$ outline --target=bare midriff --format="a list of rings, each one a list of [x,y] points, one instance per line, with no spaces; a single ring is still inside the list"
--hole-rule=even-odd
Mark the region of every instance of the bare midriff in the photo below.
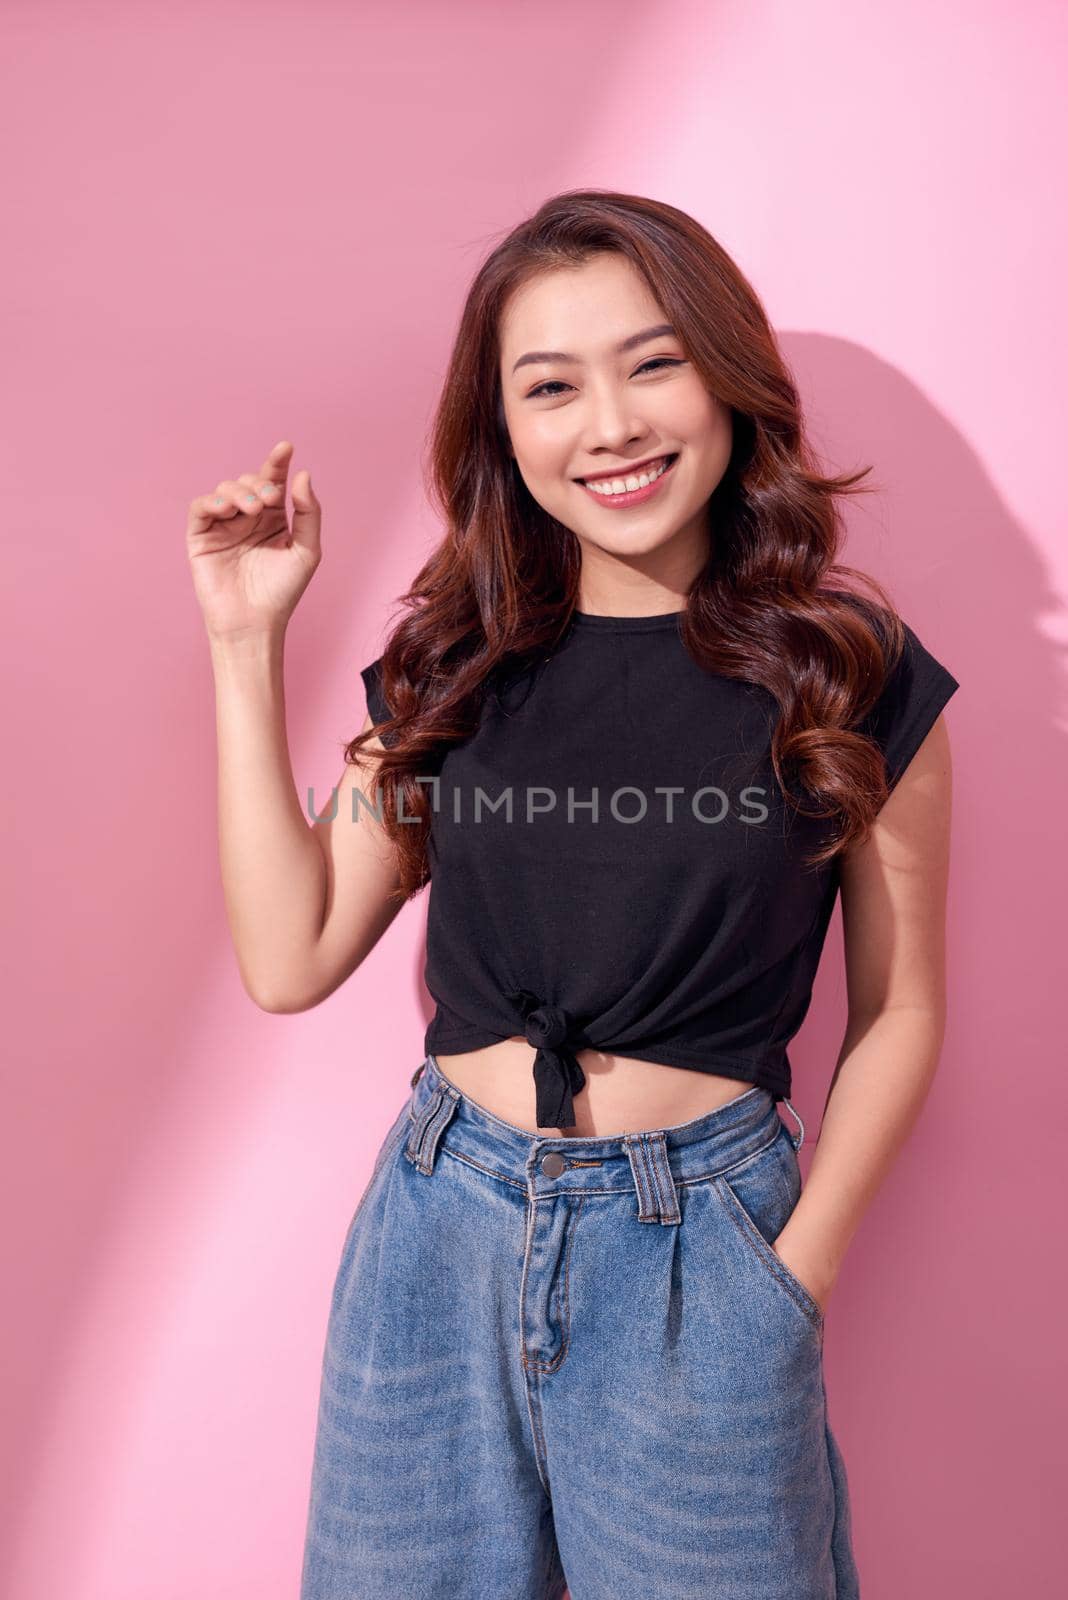
[[[755,1087],[748,1081],[586,1049],[574,1053],[586,1076],[586,1086],[574,1096],[575,1127],[562,1129],[539,1128],[536,1121],[536,1093],[532,1070],[536,1052],[522,1034],[469,1052],[445,1055],[435,1051],[434,1056],[446,1077],[469,1098],[504,1121],[545,1137],[603,1137],[670,1127],[702,1116]]]

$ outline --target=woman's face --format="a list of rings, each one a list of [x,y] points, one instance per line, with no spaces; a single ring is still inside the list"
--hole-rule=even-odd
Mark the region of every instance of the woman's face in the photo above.
[[[584,561],[603,573],[618,560],[683,593],[710,553],[707,502],[725,473],[732,447],[731,409],[708,392],[672,331],[636,339],[669,321],[640,274],[623,255],[599,254],[580,267],[546,271],[523,285],[509,300],[501,323],[501,379],[506,423],[519,471],[534,500],[582,541]],[[634,500],[600,495],[581,480],[633,481],[637,470],[654,472],[671,456],[676,458],[651,495]]]

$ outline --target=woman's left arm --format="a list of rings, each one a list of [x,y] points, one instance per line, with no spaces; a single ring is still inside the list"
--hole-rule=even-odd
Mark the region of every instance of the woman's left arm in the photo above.
[[[941,1052],[945,1027],[945,930],[952,787],[950,744],[944,717],[940,714],[878,815],[869,838],[842,858],[841,895],[849,1021],[833,1076],[811,1165],[796,1207],[775,1242],[774,1249],[825,1309],[853,1233],[913,1126],[927,1097]]]

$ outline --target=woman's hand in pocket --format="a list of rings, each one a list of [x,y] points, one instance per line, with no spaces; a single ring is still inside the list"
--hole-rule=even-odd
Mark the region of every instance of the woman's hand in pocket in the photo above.
[[[836,1275],[830,1274],[819,1266],[811,1251],[807,1252],[789,1237],[789,1223],[777,1237],[772,1247],[786,1267],[800,1282],[820,1307],[821,1313],[825,1314],[834,1284]]]

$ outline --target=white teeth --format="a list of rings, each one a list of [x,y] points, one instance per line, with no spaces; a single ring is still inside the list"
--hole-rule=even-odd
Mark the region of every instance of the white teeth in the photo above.
[[[644,487],[654,481],[666,471],[669,463],[666,459],[650,472],[644,472],[624,478],[607,479],[595,481],[586,480],[584,485],[594,492],[606,496],[628,492]]]

